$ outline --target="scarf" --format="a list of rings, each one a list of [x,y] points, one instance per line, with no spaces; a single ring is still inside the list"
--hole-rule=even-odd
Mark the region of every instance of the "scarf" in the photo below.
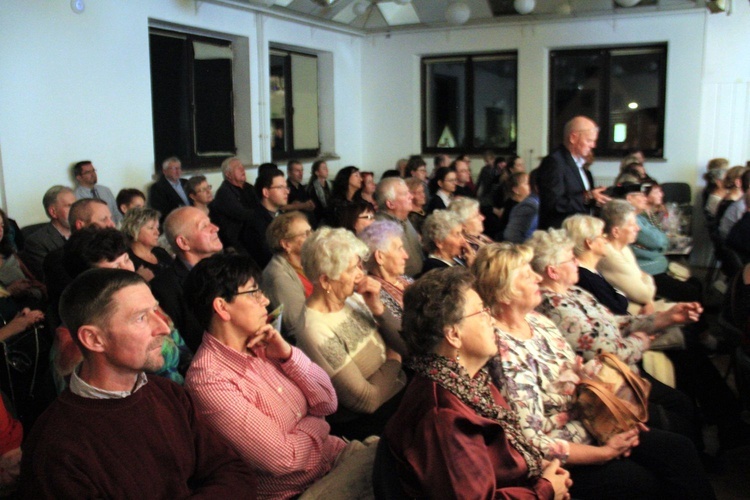
[[[458,398],[466,405],[474,410],[478,415],[498,422],[503,428],[510,443],[523,457],[527,465],[529,478],[538,478],[542,472],[542,454],[523,436],[518,417],[514,412],[503,408],[495,402],[490,389],[490,377],[487,367],[483,367],[474,378],[470,378],[464,367],[452,360],[436,354],[413,356],[408,364],[415,372],[435,382]]]
[[[313,188],[316,195],[321,204],[325,208],[327,208],[330,197],[330,190],[327,179],[324,185],[320,183],[320,179],[316,178],[312,182]]]

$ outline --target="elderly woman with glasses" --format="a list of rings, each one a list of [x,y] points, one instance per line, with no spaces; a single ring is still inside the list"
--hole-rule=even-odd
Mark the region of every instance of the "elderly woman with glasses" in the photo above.
[[[422,244],[427,256],[423,264],[422,274],[437,268],[452,267],[458,265],[462,266],[471,265],[475,255],[475,251],[467,242],[463,233],[463,226],[460,218],[456,213],[446,210],[436,210],[426,219],[422,230]]]
[[[218,254],[203,260],[194,267],[185,283],[185,297],[206,332],[186,377],[186,387],[193,397],[197,411],[232,447],[258,475],[258,498],[295,498],[323,477],[341,473],[339,461],[348,445],[341,439],[332,435],[324,417],[336,411],[337,398],[328,375],[301,351],[288,343],[267,321],[268,300],[258,286],[258,275],[252,259],[248,256]]]
[[[486,365],[498,352],[488,310],[475,290],[473,277],[465,268],[437,269],[426,274],[406,291],[404,301],[403,333],[411,356],[409,363],[415,373],[398,410],[386,428],[381,444],[393,458],[401,488],[409,498],[568,498],[569,477],[556,460],[545,466],[540,452],[524,437],[517,415],[509,409],[507,403],[491,380]]]
[[[577,498],[657,498],[661,496],[685,498],[710,498],[714,495],[701,467],[694,445],[686,437],[664,431],[635,428],[613,436],[606,442],[597,444],[577,417],[574,394],[575,383],[581,373],[580,360],[552,321],[533,311],[542,301],[539,285],[541,278],[531,267],[533,252],[528,246],[499,243],[487,246],[479,251],[472,270],[476,276],[478,294],[491,309],[495,322],[495,336],[499,349],[498,356],[490,363],[490,372],[512,409],[518,414],[525,437],[550,460],[557,459],[568,466],[574,481],[570,494]]]
[[[359,237],[368,246],[370,253],[366,266],[370,276],[381,284],[380,298],[385,307],[384,312],[381,318],[382,331],[387,343],[403,356],[407,354],[406,346],[400,335],[403,306],[403,294],[406,288],[412,284],[414,280],[404,274],[408,257],[402,240],[404,233],[402,228],[398,223],[387,220],[380,220],[373,223],[362,232]]]
[[[148,281],[170,267],[172,263],[172,258],[167,251],[159,246],[159,222],[161,215],[158,211],[150,208],[133,208],[126,213],[122,223],[121,231],[125,236],[129,246],[128,254],[136,270]],[[141,269],[150,271],[149,275],[145,275]]]
[[[297,337],[299,347],[330,376],[340,403],[338,411],[329,417],[334,433],[352,439],[360,439],[375,434],[380,434],[387,420],[396,408],[407,379],[401,367],[401,355],[384,340],[378,328],[378,321],[386,310],[380,298],[380,283],[374,279],[366,276],[362,269],[362,262],[368,258],[368,248],[350,232],[342,228],[335,229],[323,227],[312,234],[302,247],[302,264],[306,275],[313,284],[313,291],[306,302],[304,328]]]
[[[266,235],[269,247],[274,251],[274,255],[263,271],[261,287],[269,300],[271,309],[275,309],[282,305],[284,309],[282,315],[282,332],[287,339],[294,339],[297,333],[302,327],[302,314],[306,299],[312,294],[313,286],[302,268],[301,254],[303,245],[312,231],[306,216],[302,212],[292,211],[277,216],[268,227]]]

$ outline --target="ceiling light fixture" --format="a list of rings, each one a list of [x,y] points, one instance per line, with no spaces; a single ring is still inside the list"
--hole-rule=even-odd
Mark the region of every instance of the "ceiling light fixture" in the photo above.
[[[471,13],[470,7],[462,1],[457,1],[448,6],[445,12],[445,19],[451,24],[456,26],[465,24],[469,20]]]
[[[642,0],[615,0],[618,5],[622,7],[632,7],[638,4]]]
[[[338,2],[340,0],[313,0],[314,3],[323,7],[329,7]]]
[[[517,12],[522,15],[526,15],[534,11],[535,5],[535,0],[514,0],[514,7]]]

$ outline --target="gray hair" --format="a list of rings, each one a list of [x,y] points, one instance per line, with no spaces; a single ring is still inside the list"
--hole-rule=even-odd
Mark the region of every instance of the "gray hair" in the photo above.
[[[160,212],[151,208],[145,207],[137,207],[128,211],[123,218],[121,226],[121,230],[129,244],[137,240],[138,234],[143,226],[154,220],[159,221],[161,217]]]
[[[382,179],[378,185],[374,194],[375,199],[378,206],[381,210],[386,210],[388,201],[394,201],[396,197],[395,188],[397,184],[405,184],[404,180],[399,177],[391,177]]]
[[[74,192],[70,188],[65,186],[59,185],[55,185],[48,189],[45,193],[42,200],[45,212],[49,218],[49,208],[57,202],[59,195],[65,192]]]
[[[593,240],[598,237],[603,230],[604,226],[604,221],[598,218],[582,214],[576,214],[565,219],[563,223],[563,228],[567,231],[569,238],[573,241],[574,245],[573,249],[576,256],[579,257],[589,250],[587,244],[587,240]]]
[[[358,257],[365,262],[369,256],[368,247],[351,232],[343,228],[322,227],[313,233],[305,242],[302,249],[302,265],[306,276],[314,284],[318,283],[321,276],[325,275],[330,279],[335,280],[339,279],[342,273],[349,267],[352,257]]]
[[[452,201],[449,208],[450,211],[458,215],[462,224],[464,224],[469,218],[473,216],[476,211],[479,210],[479,203],[476,199],[465,197],[461,197]]]
[[[403,238],[404,232],[400,224],[389,220],[376,220],[369,226],[364,229],[358,236],[367,246],[370,252],[370,258],[367,264],[372,265],[374,261],[374,256],[375,251],[386,252],[390,243],[395,238]]]
[[[171,164],[173,163],[177,163],[181,164],[181,160],[177,157],[175,156],[171,156],[163,161],[162,164],[162,169],[168,168],[167,167]]]
[[[574,245],[573,241],[569,238],[565,230],[551,228],[546,231],[535,231],[532,236],[525,244],[529,246],[534,250],[534,256],[531,261],[531,266],[535,271],[543,276],[546,276],[545,270],[547,266],[553,266],[559,264],[561,261],[562,254],[573,249]]]
[[[236,156],[232,156],[224,160],[221,165],[221,170],[224,178],[226,178],[228,173],[231,169],[231,164],[236,161],[237,161],[241,162],[240,158]]]
[[[604,231],[608,234],[616,227],[621,227],[625,224],[627,219],[630,214],[635,213],[635,209],[628,201],[616,199],[608,202],[603,206],[600,215],[605,224]]]
[[[429,254],[437,250],[436,241],[443,241],[449,234],[453,228],[462,224],[458,215],[448,210],[435,210],[432,214],[425,219],[422,229],[422,242],[424,250]]]

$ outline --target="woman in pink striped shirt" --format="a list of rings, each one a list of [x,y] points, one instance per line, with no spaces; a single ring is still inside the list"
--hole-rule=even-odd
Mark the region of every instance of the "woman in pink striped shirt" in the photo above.
[[[269,323],[266,308],[269,302],[258,286],[259,275],[251,258],[239,255],[216,255],[200,262],[192,271],[185,283],[185,296],[206,332],[186,377],[186,386],[195,400],[196,409],[258,473],[259,498],[289,498],[298,496],[328,473],[330,482],[335,482],[335,475],[357,476],[341,464],[348,448],[343,439],[329,435],[330,427],[323,418],[337,410],[337,399],[329,377],[300,350],[289,345]],[[369,472],[365,470],[360,475],[362,484],[367,483]]]

